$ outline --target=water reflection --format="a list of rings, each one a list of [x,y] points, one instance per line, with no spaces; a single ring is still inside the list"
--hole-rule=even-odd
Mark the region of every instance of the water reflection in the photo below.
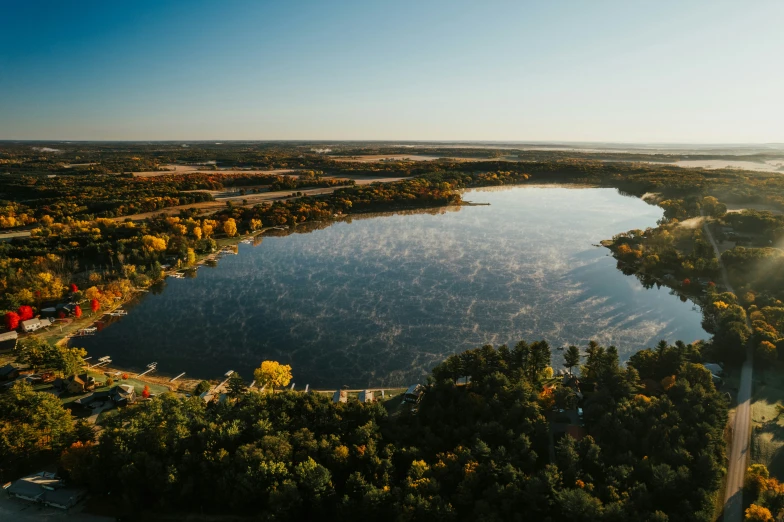
[[[645,289],[636,278],[624,276],[606,250],[593,245],[626,229],[654,227],[661,210],[608,189],[525,188],[472,192],[468,200],[491,205],[406,213],[376,218],[369,216],[328,226],[316,223],[310,233],[265,237],[262,246],[240,245],[240,255],[222,258],[215,269],[203,269],[196,280],[168,280],[164,293],[146,295],[124,319],[82,342],[92,353],[110,354],[117,365],[140,367],[155,359],[162,371],[214,378],[231,368],[248,377],[261,360],[274,359],[293,365],[297,385],[332,386],[397,385],[420,379],[443,356],[487,343],[497,344],[545,338],[555,346],[596,340],[618,346],[624,357],[661,339],[691,341],[704,336],[699,312],[664,289]]]

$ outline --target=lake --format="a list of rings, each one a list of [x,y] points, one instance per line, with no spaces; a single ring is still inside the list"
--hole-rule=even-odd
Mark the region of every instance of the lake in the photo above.
[[[96,357],[110,354],[116,367],[142,369],[148,362],[157,361],[159,371],[174,375],[184,371],[191,377],[218,378],[229,369],[239,371],[248,381],[262,360],[271,359],[292,365],[296,387],[395,386],[424,380],[427,372],[447,355],[488,344],[545,339],[553,345],[553,367],[561,368],[561,352],[555,348],[567,344],[585,345],[590,339],[617,346],[623,359],[661,339],[690,342],[708,336],[701,327],[701,311],[664,288],[645,289],[635,277],[623,276],[607,249],[595,246],[598,242],[630,229],[654,226],[662,210],[608,188],[514,187],[468,191],[463,199],[488,205],[357,219],[307,233],[265,238],[258,246],[239,244],[239,255],[223,257],[215,268],[201,267],[195,279],[167,279],[163,292],[147,294],[129,307],[129,315],[103,328],[97,335],[75,341]]]

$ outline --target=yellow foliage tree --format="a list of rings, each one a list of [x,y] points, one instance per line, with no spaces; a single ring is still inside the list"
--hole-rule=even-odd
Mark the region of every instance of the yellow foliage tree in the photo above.
[[[236,221],[232,218],[228,218],[224,223],[223,228],[225,233],[230,237],[236,236],[237,231]]]
[[[762,464],[752,464],[747,470],[745,480],[745,487],[757,494],[761,491],[763,491],[767,488],[767,484],[769,477],[769,472],[766,466]]]
[[[260,367],[254,371],[254,377],[258,386],[269,386],[273,392],[275,387],[283,387],[289,384],[292,378],[291,365],[282,365],[275,361],[263,361]]]
[[[755,504],[751,504],[751,506],[746,510],[745,515],[745,520],[751,522],[773,522],[774,520],[770,511],[766,508]]]
[[[768,341],[762,341],[759,345],[756,350],[756,354],[762,361],[767,362],[774,362],[777,358],[777,351],[775,345]]]
[[[149,252],[161,251],[165,251],[167,246],[166,244],[166,240],[162,238],[150,235],[143,235],[142,240],[143,248]]]

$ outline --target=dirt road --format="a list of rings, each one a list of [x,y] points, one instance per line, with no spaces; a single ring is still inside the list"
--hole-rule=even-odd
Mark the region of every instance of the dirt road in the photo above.
[[[750,406],[752,386],[753,364],[753,352],[750,342],[746,347],[746,358],[741,368],[741,372],[737,400],[737,405],[734,419],[732,439],[729,458],[724,508],[724,522],[741,522],[743,517],[743,484],[749,455],[751,431]],[[721,260],[719,247],[714,239],[706,221],[703,225],[703,230],[713,248],[718,260],[724,286],[729,291],[735,293],[729,281],[726,269]],[[751,327],[747,316],[747,327]],[[701,209],[701,216],[705,217]]]
[[[310,196],[328,194],[345,187],[339,185],[338,187],[320,188],[264,192],[257,194],[230,194],[225,191],[203,191],[213,193],[215,200],[211,201],[168,207],[159,210],[114,218],[115,221],[124,221],[129,218],[136,221],[156,216],[162,213],[176,216],[182,209],[199,209],[209,213],[226,208],[226,204],[229,200],[236,206],[253,206],[260,203],[293,199],[290,195],[294,192],[300,192],[304,195]],[[353,176],[339,176],[340,179],[353,179],[357,185],[368,185],[376,182],[385,183],[400,181],[408,177],[395,177]],[[243,203],[244,199],[248,203]]]

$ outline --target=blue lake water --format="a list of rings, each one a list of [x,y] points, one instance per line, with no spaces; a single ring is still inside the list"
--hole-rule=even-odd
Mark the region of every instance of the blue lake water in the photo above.
[[[598,242],[630,229],[654,226],[662,210],[611,189],[517,187],[469,191],[464,199],[489,205],[358,219],[304,234],[265,238],[259,246],[239,245],[239,255],[223,257],[215,268],[202,267],[195,279],[168,279],[162,293],[149,293],[129,308],[128,316],[77,342],[95,356],[110,355],[117,367],[138,368],[156,360],[160,371],[174,375],[185,370],[190,377],[217,378],[231,368],[250,380],[253,368],[268,358],[292,365],[296,386],[324,387],[401,385],[422,380],[431,367],[450,354],[489,343],[496,345],[544,338],[553,345],[554,366],[560,367],[561,352],[554,349],[565,344],[584,345],[590,339],[617,346],[623,358],[662,339],[690,342],[705,337],[699,310],[664,288],[645,289],[635,277],[624,276]]]

